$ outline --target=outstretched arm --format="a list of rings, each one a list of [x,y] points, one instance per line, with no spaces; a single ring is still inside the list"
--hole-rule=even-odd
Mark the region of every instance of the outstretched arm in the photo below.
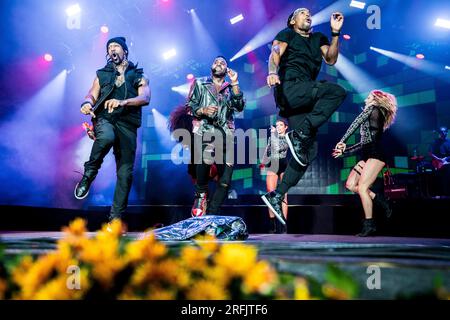
[[[150,90],[148,79],[144,76],[143,76],[140,82],[138,90],[138,96],[136,97],[123,100],[111,99],[105,102],[105,107],[109,113],[112,113],[114,109],[121,106],[130,107],[142,107],[148,105],[150,102],[151,95]]]
[[[353,134],[370,115],[374,107],[373,106],[369,106],[364,109],[362,113],[358,115],[356,119],[352,123],[348,129],[345,134],[336,145],[333,151],[332,156],[336,158],[343,155],[345,151],[345,153],[352,153],[358,150],[362,147],[362,143],[360,142],[347,148],[345,143],[349,137]]]

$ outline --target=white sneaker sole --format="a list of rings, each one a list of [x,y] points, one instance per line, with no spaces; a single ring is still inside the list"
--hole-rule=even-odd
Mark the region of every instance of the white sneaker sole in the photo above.
[[[289,137],[289,134],[287,134],[285,135],[286,141],[290,149],[292,155],[295,160],[302,166],[306,167],[308,165],[306,164],[305,164],[301,161],[300,160],[297,156],[294,149],[293,145]]]
[[[88,195],[90,190],[88,190],[88,192],[82,197],[78,197],[76,194],[76,190],[79,184],[80,183],[77,183],[74,190],[74,195],[76,199],[80,200],[85,199]]]
[[[267,206],[273,213],[278,220],[284,225],[286,225],[286,223],[283,218],[279,215],[267,199],[265,195],[261,196],[261,198]]]

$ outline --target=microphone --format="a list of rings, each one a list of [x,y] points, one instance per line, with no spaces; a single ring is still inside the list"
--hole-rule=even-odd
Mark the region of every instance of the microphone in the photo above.
[[[85,121],[82,125],[90,139],[95,140],[96,140],[95,133],[94,134],[93,126],[90,125],[86,122]]]

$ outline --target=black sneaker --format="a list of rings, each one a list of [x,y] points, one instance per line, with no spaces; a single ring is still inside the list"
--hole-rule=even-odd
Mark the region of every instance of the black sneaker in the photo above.
[[[365,219],[363,223],[363,226],[362,231],[356,236],[363,237],[367,237],[375,234],[376,230],[376,228],[375,223],[373,219]]]
[[[284,216],[282,212],[282,203],[284,196],[277,192],[277,191],[274,191],[267,193],[261,197],[264,202],[274,214],[277,219],[284,225],[286,225],[286,220],[285,222]]]
[[[200,217],[206,214],[207,206],[207,193],[205,192],[203,193],[196,193],[195,196],[194,203],[192,207],[191,213],[192,217]]]
[[[376,195],[374,199],[374,203],[382,209],[386,217],[386,218],[390,218],[392,215],[392,209],[388,201],[382,193],[376,193]]]
[[[92,183],[94,179],[91,178],[85,175],[83,175],[82,179],[77,184],[74,191],[74,195],[76,199],[81,200],[87,197],[88,196],[91,184]]]
[[[295,160],[302,166],[309,166],[309,152],[312,145],[314,141],[312,136],[303,134],[301,131],[291,130],[285,135],[287,143],[290,149],[292,155]]]

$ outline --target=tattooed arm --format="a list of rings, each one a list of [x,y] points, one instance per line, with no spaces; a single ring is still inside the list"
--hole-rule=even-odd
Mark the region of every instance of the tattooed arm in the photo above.
[[[281,58],[284,53],[285,52],[288,45],[286,42],[282,42],[277,40],[274,40],[272,46],[271,55],[270,53],[268,67],[269,74],[267,77],[267,83],[269,87],[274,86],[281,83],[279,79],[278,73],[277,73]]]

